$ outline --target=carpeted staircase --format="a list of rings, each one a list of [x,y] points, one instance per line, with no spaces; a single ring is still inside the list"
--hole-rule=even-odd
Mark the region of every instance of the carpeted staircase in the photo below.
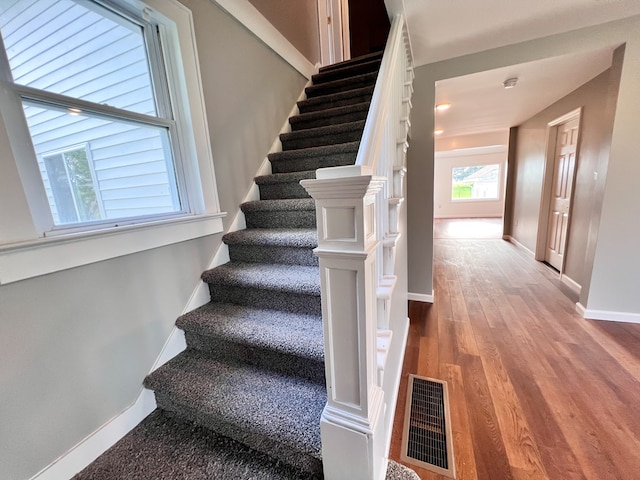
[[[382,55],[376,54],[322,68],[306,91],[308,98],[298,103],[300,114],[290,118],[292,132],[281,135],[283,151],[269,155],[273,174],[257,177],[261,200],[242,204],[248,229],[227,234],[222,238],[229,248],[231,262],[203,273],[202,279],[209,284],[211,302],[179,318],[176,325],[185,331],[187,349],[146,378],[144,385],[155,392],[158,409],[107,452],[74,478],[80,479],[322,479],[320,416],[326,400],[319,272],[313,250],[317,244],[315,204],[298,182],[315,176],[315,168],[354,164]],[[418,478],[411,471],[391,461],[388,475],[389,479]]]

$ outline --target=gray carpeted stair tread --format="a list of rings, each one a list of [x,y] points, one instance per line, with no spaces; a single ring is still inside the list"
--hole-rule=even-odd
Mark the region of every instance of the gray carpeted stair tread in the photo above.
[[[230,260],[234,262],[269,263],[296,265],[318,265],[318,260],[312,251],[317,245],[317,233],[315,229],[281,229],[251,228],[234,232],[223,236],[223,240],[229,247]]]
[[[298,171],[303,171],[334,166],[354,165],[361,142],[357,141],[319,147],[315,147],[272,153],[268,155],[274,173],[286,173]]]
[[[307,248],[313,248],[317,247],[317,231],[314,229],[246,229],[228,233],[223,236],[223,241],[228,245],[256,245]]]
[[[329,65],[323,66],[318,69],[320,73],[343,68],[360,63],[369,62],[376,59],[381,59],[383,55],[383,51],[379,51],[371,53],[340,62]]]
[[[230,262],[206,271],[202,275],[202,280],[207,283],[215,285],[224,285],[240,287],[247,289],[251,288],[255,289],[294,293],[311,296],[320,296],[320,281],[318,268],[313,266],[307,266]]]
[[[175,325],[187,332],[192,332],[203,336],[223,338],[231,342],[246,344],[259,348],[272,350],[313,360],[323,362],[324,356],[323,329],[321,316],[295,314],[284,312],[223,303],[209,303],[180,317]]]
[[[338,92],[317,96],[296,102],[300,113],[306,113],[323,109],[349,105],[370,101],[373,95],[374,85],[364,87],[356,88]]]
[[[331,108],[309,113],[305,113],[290,117],[289,122],[294,132],[302,130],[327,126],[336,126],[340,124],[347,123],[356,122],[365,120],[369,109],[370,102],[364,102],[356,104]]]
[[[248,229],[259,228],[282,228],[286,229],[293,228],[306,228],[311,229],[316,228],[316,220],[315,205],[313,199],[309,198],[291,198],[289,199],[273,199],[248,202],[242,204],[241,209],[245,216],[246,225]],[[319,162],[312,161],[314,164]]]
[[[241,208],[244,213],[272,211],[300,211],[315,210],[315,204],[313,199],[274,199],[272,200],[261,200],[246,202],[241,205]]]
[[[301,180],[315,178],[315,170],[304,170],[306,171],[283,173],[278,173],[255,177],[254,181],[258,185],[260,193],[260,198],[265,200],[276,199],[310,198],[310,196],[300,184]]]
[[[305,91],[307,98],[317,97],[317,96],[340,92],[347,90],[374,85],[376,81],[378,72],[369,73],[358,75],[344,79],[335,80],[317,85],[312,85],[306,88]]]
[[[214,360],[197,351],[187,349],[148,376],[145,381],[145,386],[155,391],[159,407],[211,429],[218,434],[224,435],[306,471],[319,472],[321,468],[320,416],[326,402],[325,387],[316,383],[287,375],[283,375],[244,364]]]
[[[345,65],[328,70],[323,71],[316,74],[312,75],[312,81],[314,85],[319,84],[338,79],[345,78],[361,74],[373,72],[378,72],[382,59],[380,58],[374,58],[374,59],[366,61]]]
[[[392,460],[389,460],[386,475],[386,480],[420,480],[420,478],[415,471],[403,465]]]
[[[311,179],[315,178],[315,170],[310,170],[306,171],[294,172],[285,173],[273,174],[258,176],[254,178],[255,183],[260,186],[263,185],[279,184],[281,183],[298,182],[304,179]]]
[[[322,476],[296,470],[265,454],[252,449],[241,443],[215,433],[192,422],[181,420],[161,410],[155,410],[135,428],[89,466],[73,477],[73,480],[146,480],[156,479],[175,480],[231,479],[244,480],[297,480],[304,478],[320,480]]]
[[[338,124],[334,124],[318,127],[297,130],[287,133],[281,134],[280,139],[284,150],[307,148],[351,142],[360,140],[365,124],[365,120],[359,120]]]
[[[358,141],[334,145],[330,145],[318,147],[312,147],[301,149],[270,153],[268,157],[271,162],[284,161],[290,161],[308,158],[313,158],[329,156],[344,153],[350,153],[357,152],[360,144],[361,143]],[[288,173],[286,172],[278,172],[281,173]]]

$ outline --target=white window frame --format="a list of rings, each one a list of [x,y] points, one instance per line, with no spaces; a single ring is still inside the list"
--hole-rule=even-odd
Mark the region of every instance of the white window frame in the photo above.
[[[164,60],[167,66],[167,82],[172,105],[185,105],[183,109],[174,109],[174,120],[180,127],[176,131],[183,171],[181,176],[190,211],[168,216],[130,219],[98,229],[70,229],[59,235],[45,236],[42,226],[52,224],[51,214],[22,108],[21,97],[30,93],[28,87],[17,87],[6,77],[0,78],[0,172],[0,234],[0,285],[166,245],[221,232],[224,213],[220,212],[194,29],[191,11],[176,0],[120,0],[114,3],[142,12],[144,18],[158,22]]]

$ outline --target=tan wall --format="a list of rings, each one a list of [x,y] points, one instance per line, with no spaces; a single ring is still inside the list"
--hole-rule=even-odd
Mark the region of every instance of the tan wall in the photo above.
[[[141,391],[143,378],[151,368],[210,260],[221,243],[221,235],[214,235],[6,285],[0,287],[0,477],[4,480],[20,480],[30,478],[133,403]],[[306,82],[304,78],[243,27],[208,0],[182,0],[193,12],[221,209],[228,212],[225,229],[233,218],[257,170]]]
[[[549,122],[577,108],[582,107],[579,153],[575,178],[572,210],[565,264],[565,274],[582,286],[591,274],[584,269],[591,222],[594,216],[599,216],[602,200],[602,192],[597,190],[593,172],[598,172],[598,181],[604,181],[615,112],[615,102],[609,101],[610,97],[616,98],[619,80],[619,69],[609,69],[573,92],[523,123],[518,129],[514,179],[515,187],[512,197],[513,215],[512,236],[532,251],[536,250],[537,237],[545,162],[547,127]]]
[[[317,0],[249,0],[252,5],[295,47],[314,65],[320,62],[320,45]]]

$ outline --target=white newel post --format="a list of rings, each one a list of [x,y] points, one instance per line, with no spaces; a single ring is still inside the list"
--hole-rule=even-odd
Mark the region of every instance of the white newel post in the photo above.
[[[375,210],[378,194],[383,186],[383,181],[370,175],[362,175],[359,169],[352,167],[327,168],[326,179],[318,170],[318,179],[301,181],[304,187],[315,200],[318,223],[318,246],[315,252],[319,259],[322,290],[322,311],[324,322],[326,379],[328,400],[321,419],[322,453],[325,479],[375,480],[384,479],[386,469],[384,423],[385,405],[383,392],[377,381],[377,337],[376,312],[377,253],[379,240],[376,230]]]

